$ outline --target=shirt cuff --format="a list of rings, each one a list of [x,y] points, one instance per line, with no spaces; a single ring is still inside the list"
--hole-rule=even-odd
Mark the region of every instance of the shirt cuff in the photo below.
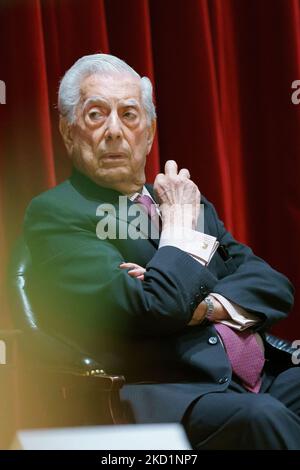
[[[231,301],[230,301],[221,295],[216,293],[211,293],[210,295],[219,301],[226,310],[231,318],[231,320],[223,320],[219,323],[222,323],[233,328],[234,329],[242,331],[258,323],[260,320],[256,315],[249,312],[244,309],[238,305]]]
[[[219,243],[215,237],[181,226],[172,226],[162,231],[159,246],[159,248],[166,246],[174,246],[186,252],[202,264],[208,265],[219,245]]]

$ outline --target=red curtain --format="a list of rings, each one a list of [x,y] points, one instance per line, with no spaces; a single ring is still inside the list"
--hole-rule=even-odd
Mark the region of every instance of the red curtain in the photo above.
[[[64,72],[79,56],[97,52],[109,52],[123,58],[141,74],[149,76],[154,83],[158,115],[158,136],[147,165],[147,174],[150,182],[167,159],[176,159],[180,165],[189,168],[202,193],[213,201],[227,226],[239,240],[248,244],[261,256],[289,277],[297,289],[300,284],[300,188],[298,183],[300,175],[300,107],[291,103],[292,81],[300,78],[300,2],[296,0],[254,0],[250,2],[233,0],[2,0],[0,10],[0,79],[6,83],[6,104],[0,105],[0,213],[2,228],[0,235],[1,251],[1,299],[0,326],[10,325],[9,312],[5,302],[4,276],[10,249],[21,230],[25,207],[33,196],[67,178],[71,167],[59,136],[56,104],[58,83]],[[298,338],[300,333],[300,304],[298,300],[290,318],[274,329],[276,333],[289,338]]]

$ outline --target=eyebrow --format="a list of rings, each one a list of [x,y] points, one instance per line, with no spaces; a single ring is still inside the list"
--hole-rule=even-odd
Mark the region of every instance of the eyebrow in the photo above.
[[[83,110],[85,110],[89,105],[94,104],[103,103],[107,103],[107,100],[103,97],[100,95],[96,95],[86,99],[83,105]],[[138,102],[136,99],[130,98],[126,99],[126,97],[122,102],[125,107],[135,107],[139,108],[140,107]]]
[[[107,102],[104,97],[95,95],[96,96],[94,96],[87,98],[83,104],[83,110],[88,106],[91,104],[96,104],[100,102],[104,103],[108,103]]]
[[[131,107],[129,106],[135,107],[139,107],[139,105],[138,101],[132,98],[133,99],[127,99],[121,100],[126,103],[124,105],[127,107]]]

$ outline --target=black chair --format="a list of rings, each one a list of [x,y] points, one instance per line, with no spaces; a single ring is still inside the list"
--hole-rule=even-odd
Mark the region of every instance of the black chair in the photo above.
[[[9,275],[9,282],[14,325],[17,330],[7,333],[14,341],[17,361],[13,367],[16,373],[14,381],[17,406],[18,410],[15,427],[20,428],[29,428],[122,423],[126,422],[119,396],[119,391],[125,382],[125,377],[117,375],[111,375],[102,368],[101,364],[81,350],[67,338],[60,336],[56,333],[46,332],[41,328],[31,305],[27,289],[27,276],[31,263],[29,251],[23,240],[20,240],[13,254]],[[291,355],[294,350],[289,342],[269,334],[265,336],[266,344],[266,355],[271,354],[274,362],[274,353],[276,356],[275,364],[278,371],[288,366],[292,366]]]
[[[31,263],[29,251],[22,238],[15,249],[10,264],[8,286],[13,321],[15,329],[11,331],[0,331],[0,339],[8,343],[8,362],[6,366],[10,368],[10,381],[15,397],[14,424],[11,428],[32,428],[124,423],[123,410],[120,402],[119,391],[125,382],[125,377],[117,375],[111,375],[106,372],[98,361],[88,355],[68,339],[53,332],[43,331],[33,310],[27,290],[27,277]]]

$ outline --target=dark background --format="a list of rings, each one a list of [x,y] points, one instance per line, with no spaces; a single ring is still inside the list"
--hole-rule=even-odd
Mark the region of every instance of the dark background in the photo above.
[[[167,159],[176,159],[180,166],[188,167],[200,189],[215,205],[221,217],[237,239],[250,245],[255,252],[289,277],[297,289],[300,285],[299,249],[300,235],[300,107],[291,103],[291,83],[300,77],[300,1],[293,0],[0,0],[0,79],[6,81],[6,105],[0,105],[0,223],[1,289],[0,328],[10,325],[9,309],[5,297],[4,279],[9,252],[21,229],[25,207],[33,196],[63,180],[69,175],[70,165],[59,136],[56,104],[58,83],[65,71],[82,55],[99,52],[112,53],[124,59],[142,75],[147,75],[154,81],[158,116],[158,136],[147,165],[148,180],[153,181],[155,175]],[[295,308],[289,319],[275,328],[274,332],[290,339],[300,337],[300,302],[296,301]]]

